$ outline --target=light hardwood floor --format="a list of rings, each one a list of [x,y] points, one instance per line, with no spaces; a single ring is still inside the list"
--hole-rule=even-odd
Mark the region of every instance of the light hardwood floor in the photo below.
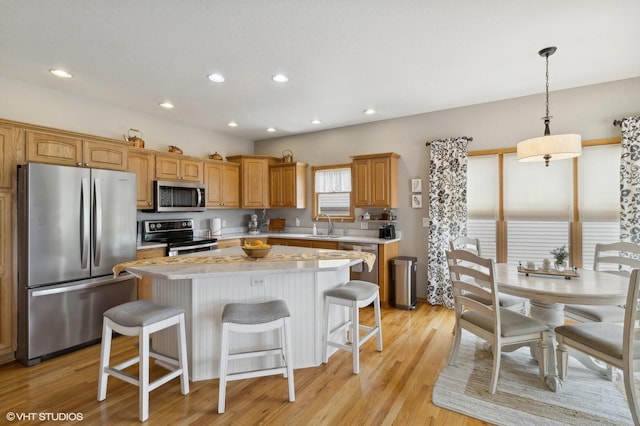
[[[220,416],[217,412],[218,380],[190,382],[190,394],[180,395],[179,379],[175,379],[150,393],[150,425],[224,425],[393,425],[482,425],[486,423],[434,406],[431,402],[432,391],[441,368],[445,365],[452,338],[454,319],[453,311],[420,303],[414,312],[387,308],[382,310],[384,351],[380,353],[375,350],[375,339],[369,340],[361,350],[361,373],[353,376],[350,354],[340,350],[320,367],[295,370],[296,402],[288,402],[286,378],[275,376],[230,382],[227,387],[226,412]],[[0,424],[45,424],[38,422],[6,422],[8,412],[22,414],[39,413],[79,413],[84,421],[67,424],[139,425],[137,387],[113,378],[109,378],[107,399],[100,403],[96,399],[100,345],[94,345],[78,351],[47,360],[38,365],[27,368],[16,362],[0,366]],[[123,360],[137,354],[136,338],[117,337],[112,348],[112,360]],[[372,320],[372,307],[361,310],[363,322]],[[160,371],[155,365],[152,369],[152,379]],[[66,422],[54,421],[57,426]]]

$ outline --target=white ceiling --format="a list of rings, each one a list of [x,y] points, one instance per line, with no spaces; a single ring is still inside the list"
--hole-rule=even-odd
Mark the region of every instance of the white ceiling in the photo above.
[[[544,92],[544,60],[536,53],[546,46],[558,46],[558,52],[550,58],[550,91],[640,76],[640,0],[560,0],[127,0],[0,0],[0,75],[160,117],[256,140],[369,122]],[[75,76],[69,80],[53,78],[47,70],[62,67]],[[220,71],[227,79],[222,85],[209,82],[207,74]],[[284,72],[291,80],[282,86],[272,82],[271,75]],[[157,104],[167,99],[176,105],[172,111],[162,110]],[[376,116],[362,115],[365,108],[376,108]],[[310,124],[315,117],[323,120],[321,125]],[[277,133],[266,133],[267,126],[277,128]],[[240,127],[229,128],[227,122],[236,121]]]

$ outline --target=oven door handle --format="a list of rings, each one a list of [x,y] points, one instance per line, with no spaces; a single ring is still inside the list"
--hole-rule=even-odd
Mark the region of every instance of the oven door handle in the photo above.
[[[177,252],[191,250],[203,248],[216,248],[218,245],[218,243],[205,243],[203,244],[186,246],[178,247],[170,247],[169,250],[171,252]]]

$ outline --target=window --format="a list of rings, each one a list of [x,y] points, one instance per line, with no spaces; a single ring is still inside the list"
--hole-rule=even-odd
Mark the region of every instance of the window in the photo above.
[[[341,165],[320,166],[312,167],[313,204],[312,215],[314,218],[321,214],[325,214],[343,219],[349,219],[353,220],[354,215],[351,200],[352,181],[351,176],[351,164],[343,164]]]
[[[578,252],[582,250],[582,259],[573,259],[579,267],[592,268],[594,247],[597,242],[610,242],[619,241],[619,206],[620,140],[616,138],[584,143],[582,154],[576,161],[556,161],[546,167],[541,163],[518,163],[513,149],[495,150],[488,152],[470,153],[468,164],[468,215],[467,232],[469,236],[480,239],[483,255],[487,257],[495,257],[497,261],[516,265],[520,261],[533,261],[537,263],[551,257],[550,250],[565,245]],[[576,232],[572,236],[570,230],[573,222],[578,222],[582,225],[573,228]]]

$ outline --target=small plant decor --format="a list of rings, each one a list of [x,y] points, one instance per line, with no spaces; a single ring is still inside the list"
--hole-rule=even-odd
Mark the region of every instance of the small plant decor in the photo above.
[[[561,247],[554,249],[550,252],[554,258],[554,265],[558,271],[564,271],[569,256],[569,252],[566,250],[566,246],[561,246]]]

